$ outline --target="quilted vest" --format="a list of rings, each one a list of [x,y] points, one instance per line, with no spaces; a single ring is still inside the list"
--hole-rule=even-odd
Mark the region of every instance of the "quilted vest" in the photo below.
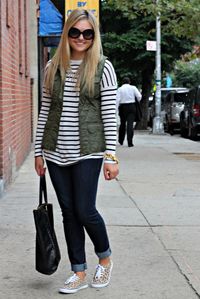
[[[87,89],[80,88],[79,107],[79,125],[80,147],[80,152],[81,156],[93,153],[101,152],[105,151],[105,141],[104,130],[101,115],[101,102],[100,87],[100,83],[102,76],[106,57],[102,56],[98,65],[94,80],[94,94],[91,98]],[[53,87],[52,98],[47,120],[44,131],[42,143],[42,148],[51,151],[55,151],[56,147],[59,129],[60,121],[63,105],[63,97],[64,87],[61,79],[60,70],[58,69],[55,76]]]

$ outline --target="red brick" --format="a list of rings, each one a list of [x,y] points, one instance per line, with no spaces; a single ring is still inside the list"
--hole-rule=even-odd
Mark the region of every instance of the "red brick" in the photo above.
[[[30,150],[31,144],[31,138],[32,134],[31,129],[31,90],[29,72],[30,67],[29,52],[29,42],[30,38],[29,31],[29,0],[22,0],[18,1],[12,0],[7,0],[3,1],[0,1],[0,50],[0,179],[3,179],[5,186],[12,181],[12,169],[13,157],[15,157],[16,161],[14,166],[18,169],[20,167]],[[26,12],[25,14],[24,7],[26,7]],[[21,74],[20,71],[20,62],[21,64]]]

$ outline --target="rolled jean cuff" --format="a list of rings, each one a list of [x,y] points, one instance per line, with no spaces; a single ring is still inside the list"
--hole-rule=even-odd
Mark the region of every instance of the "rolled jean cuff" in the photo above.
[[[99,256],[97,257],[101,259],[109,257],[111,254],[112,253],[110,248],[109,247],[106,251],[102,252],[98,253],[100,252],[96,252],[96,255]]]
[[[85,263],[83,264],[72,264],[71,266],[71,270],[74,272],[81,272],[86,270],[87,268],[87,264]]]

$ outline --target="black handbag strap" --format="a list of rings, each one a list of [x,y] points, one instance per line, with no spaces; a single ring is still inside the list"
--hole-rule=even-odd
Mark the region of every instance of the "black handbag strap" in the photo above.
[[[40,175],[40,179],[39,194],[39,205],[42,205],[43,201],[43,197],[44,198],[44,202],[47,204],[48,203],[47,196],[46,180],[45,175],[41,176]]]

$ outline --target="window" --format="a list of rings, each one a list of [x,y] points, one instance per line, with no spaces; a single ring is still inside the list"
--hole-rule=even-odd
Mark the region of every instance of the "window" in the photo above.
[[[6,25],[9,29],[11,26],[11,20],[12,18],[11,13],[11,9],[12,5],[11,1],[7,0],[6,1]]]
[[[24,56],[25,66],[25,76],[27,77],[29,76],[28,61],[28,56],[27,41],[28,36],[27,35],[27,7],[26,0],[24,0],[24,54],[25,58]]]

